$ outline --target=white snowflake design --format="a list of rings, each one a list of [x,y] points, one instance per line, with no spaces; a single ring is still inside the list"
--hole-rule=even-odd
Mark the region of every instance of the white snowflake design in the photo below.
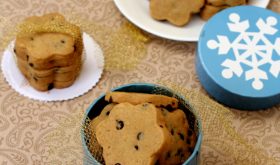
[[[268,80],[268,75],[269,73],[277,79],[280,72],[280,60],[273,60],[272,57],[275,51],[279,57],[280,55],[280,38],[277,38],[273,44],[266,36],[272,35],[276,34],[278,30],[274,27],[277,23],[277,19],[272,16],[267,17],[266,20],[261,18],[256,22],[256,26],[259,31],[255,32],[250,32],[246,31],[250,28],[250,22],[247,20],[241,21],[240,17],[237,13],[233,13],[228,16],[230,21],[227,24],[230,32],[237,32],[239,35],[230,43],[228,36],[218,35],[217,36],[218,41],[214,40],[209,40],[207,43],[208,48],[213,49],[218,49],[218,55],[228,55],[229,50],[232,50],[234,55],[235,60],[227,59],[221,64],[224,68],[221,73],[223,77],[227,79],[231,79],[235,74],[237,77],[241,77],[245,71],[245,78],[246,81],[253,80],[251,86],[256,90],[260,90],[264,88],[263,80]],[[260,67],[266,64],[270,64],[269,72],[262,69]],[[244,71],[244,69],[241,64],[248,66],[251,69]]]

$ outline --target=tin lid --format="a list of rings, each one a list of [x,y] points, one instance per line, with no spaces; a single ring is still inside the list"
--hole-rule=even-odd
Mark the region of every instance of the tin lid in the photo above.
[[[257,7],[249,6],[241,6],[227,9],[217,14],[206,23],[201,33],[198,45],[198,52],[196,60],[196,65],[197,73],[202,85],[210,95],[212,95],[218,101],[233,108],[253,110],[267,108],[276,104],[280,103],[280,15],[269,10]]]

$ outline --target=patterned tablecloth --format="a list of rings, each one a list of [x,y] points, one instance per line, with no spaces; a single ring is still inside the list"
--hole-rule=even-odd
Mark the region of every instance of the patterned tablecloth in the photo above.
[[[31,100],[20,95],[11,88],[4,79],[3,74],[0,72],[0,165],[13,164],[21,165],[30,164],[82,164],[82,160],[83,154],[81,146],[79,130],[81,129],[80,123],[84,112],[91,102],[102,93],[109,90],[113,87],[127,83],[138,82],[143,82],[156,83],[159,81],[169,80],[188,89],[196,90],[205,93],[200,85],[195,73],[195,68],[194,61],[195,57],[196,43],[178,42],[163,39],[149,35],[150,40],[145,47],[146,56],[142,56],[137,65],[125,71],[113,67],[107,66],[100,81],[97,86],[84,95],[73,100],[60,102],[51,102],[47,103]],[[127,21],[120,13],[115,6],[112,0],[42,0],[38,1],[28,0],[0,0],[0,37],[4,37],[19,22],[28,16],[58,11],[62,13],[68,13],[75,12],[78,17],[99,26],[106,27],[111,30],[120,29]],[[264,111],[249,112],[247,111],[231,110],[234,115],[231,122],[239,134],[266,154],[280,161],[280,112],[280,105]],[[227,155],[223,154],[223,150],[214,146],[208,142],[202,144],[201,160],[201,164],[237,164]],[[270,4],[270,8],[275,11],[280,11],[280,1],[276,0],[272,0]],[[103,39],[101,45],[111,45],[110,40]],[[4,49],[3,45],[0,49],[0,60]],[[114,32],[123,32],[121,29]],[[119,45],[124,43],[124,39],[122,41]],[[103,33],[95,33],[100,35]],[[89,30],[88,33],[92,34]]]

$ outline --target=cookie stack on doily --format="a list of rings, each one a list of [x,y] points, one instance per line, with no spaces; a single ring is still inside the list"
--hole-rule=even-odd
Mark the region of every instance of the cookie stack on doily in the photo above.
[[[66,21],[62,15],[54,13],[56,14],[50,14],[39,17],[36,16],[28,18],[19,26],[19,31],[16,39],[14,52],[16,56],[18,66],[20,70],[26,78],[31,86],[40,91],[46,91],[55,88],[63,88],[68,87],[73,84],[80,71],[83,46],[80,28]]]

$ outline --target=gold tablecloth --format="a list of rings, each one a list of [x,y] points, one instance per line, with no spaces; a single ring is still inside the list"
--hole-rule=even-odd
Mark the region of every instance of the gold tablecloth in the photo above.
[[[126,42],[124,39],[119,39],[120,36],[116,36],[117,41],[104,39],[103,37],[109,34],[126,33],[125,28],[130,29],[127,24],[127,20],[122,16],[115,6],[112,0],[42,0],[38,1],[26,0],[0,0],[0,38],[1,36],[0,60],[4,50],[5,41],[11,39],[9,34],[16,25],[27,16],[36,15],[52,12],[60,12],[64,14],[75,13],[75,21],[84,20],[83,24],[87,24],[84,30],[96,37],[104,49],[110,65],[106,66],[100,82],[94,88],[84,95],[72,100],[60,102],[51,102],[47,103],[31,100],[20,95],[11,88],[4,79],[2,71],[0,75],[0,165],[13,164],[21,165],[30,164],[82,164],[83,160],[83,156],[82,147],[80,139],[81,120],[85,111],[92,101],[101,94],[119,85],[135,82],[140,82],[157,83],[160,81],[172,80],[173,83],[184,88],[205,93],[200,85],[196,76],[194,63],[195,57],[196,43],[178,42],[162,39],[149,34],[145,48],[136,41],[127,44],[136,44],[139,56],[134,58],[136,66],[114,66],[114,61],[110,60],[110,54],[116,53],[120,45]],[[231,109],[230,111],[234,114],[230,121],[234,129],[249,143],[268,156],[273,158],[280,163],[280,112],[280,105],[266,110],[251,112]],[[206,135],[203,140],[201,152],[201,164],[237,164],[236,159],[232,158],[221,149],[211,143]],[[269,8],[275,11],[280,11],[280,1],[276,0],[272,0]],[[119,44],[113,49],[109,46],[113,43]]]

